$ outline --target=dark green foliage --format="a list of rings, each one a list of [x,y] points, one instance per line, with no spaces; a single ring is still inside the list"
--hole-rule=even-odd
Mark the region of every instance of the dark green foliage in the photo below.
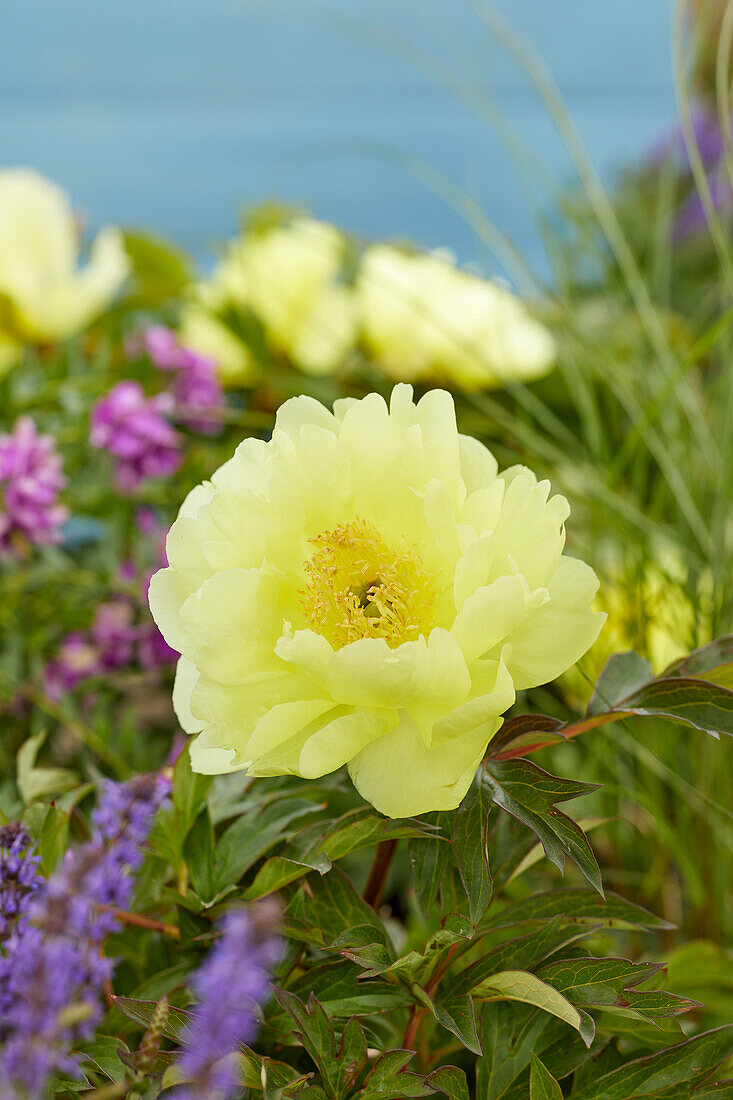
[[[726,1084],[715,1084],[715,1074],[733,1054],[733,1027],[705,1031],[698,1021],[708,996],[716,1012],[730,1004],[727,955],[712,945],[690,945],[671,955],[670,978],[655,957],[664,958],[659,937],[672,935],[672,923],[615,891],[603,892],[596,860],[582,826],[556,806],[595,791],[593,784],[557,777],[525,758],[487,759],[459,809],[408,821],[389,821],[362,805],[337,777],[316,783],[193,775],[186,750],[174,765],[171,803],[159,814],[139,881],[132,918],[109,944],[120,961],[114,979],[114,1002],[94,1039],[79,1054],[89,1087],[134,1086],[151,1098],[182,1082],[176,1056],[194,1007],[188,979],[213,942],[215,922],[228,905],[279,894],[283,956],[273,977],[273,997],[264,1007],[256,1047],[231,1054],[246,1096],[264,1100],[399,1100],[404,1097],[444,1096],[451,1100],[613,1100],[726,1096]],[[629,654],[610,661],[602,673],[586,723],[603,721],[628,700],[675,697],[679,683],[693,685],[712,717],[721,686],[701,678],[712,673],[726,683],[730,670],[728,641],[724,640],[676,665],[668,676],[638,687],[646,667]],[[24,818],[38,842],[44,871],[50,870],[82,828],[90,787],[37,764],[41,738],[21,751]],[[535,722],[545,735],[552,720],[527,718],[509,721],[510,735],[499,743],[499,757],[529,743]],[[382,900],[375,909],[363,896],[370,865],[383,867]],[[58,1082],[57,1097],[76,1095],[76,1084]],[[556,875],[563,867],[574,880],[559,886]],[[685,1014],[687,1035],[676,1020]]]

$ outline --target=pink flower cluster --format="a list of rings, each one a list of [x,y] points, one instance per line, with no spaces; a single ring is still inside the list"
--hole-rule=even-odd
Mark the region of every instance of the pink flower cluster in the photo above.
[[[57,543],[61,538],[61,528],[68,516],[67,510],[58,503],[58,495],[67,482],[62,472],[62,458],[56,451],[54,437],[38,433],[34,422],[30,417],[24,416],[17,420],[11,433],[0,434],[0,552],[11,552],[19,543],[26,542],[37,545]]]
[[[58,700],[81,683],[92,677],[133,665],[149,670],[171,664],[179,656],[165,642],[153,622],[135,623],[135,606],[127,597],[119,596],[98,606],[91,626],[88,631],[71,633],[64,639],[54,659],[46,666],[44,678],[46,693],[53,699]]]
[[[178,469],[182,461],[181,438],[170,421],[175,418],[194,431],[212,435],[220,430],[223,396],[213,361],[197,354],[179,344],[173,332],[162,326],[151,326],[127,342],[126,349],[130,357],[145,353],[159,370],[174,373],[169,389],[148,398],[139,383],[131,380],[121,381],[93,407],[91,418],[90,442],[94,447],[105,450],[116,459],[116,483],[121,492],[132,495],[145,480],[168,476]]]
[[[140,533],[152,540],[157,564],[143,575],[140,582],[140,605],[146,609],[142,622],[136,622],[138,611],[135,600],[127,595],[119,595],[97,607],[91,627],[86,632],[73,632],[66,636],[55,657],[45,668],[45,690],[50,697],[57,700],[89,678],[129,666],[135,666],[149,671],[171,665],[177,661],[179,654],[166,643],[147,611],[147,592],[152,574],[159,568],[167,565],[164,532],[152,509],[139,509],[137,519]],[[120,570],[120,580],[133,583],[137,575],[133,563],[125,563]]]
[[[180,344],[172,331],[164,326],[155,325],[149,327],[127,342],[127,353],[132,356],[145,353],[159,370],[175,373],[170,392],[175,402],[175,415],[193,430],[205,434],[214,434],[221,429],[221,412],[224,401],[222,389],[218,379],[215,362]]]
[[[169,393],[163,393],[147,398],[138,382],[128,380],[120,382],[94,406],[91,416],[90,441],[93,447],[105,450],[116,459],[115,478],[120,493],[133,494],[141,483],[151,478],[165,477],[176,471],[182,462],[181,439],[167,418],[174,411],[175,401]]]

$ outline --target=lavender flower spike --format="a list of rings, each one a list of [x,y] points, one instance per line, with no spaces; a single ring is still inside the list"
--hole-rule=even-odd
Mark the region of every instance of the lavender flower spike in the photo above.
[[[17,419],[11,434],[0,434],[0,500],[4,501],[0,514],[0,552],[8,552],[24,542],[39,545],[60,542],[61,528],[69,513],[56,501],[66,482],[61,470],[62,459],[55,449],[55,442],[52,436],[39,434],[31,417],[24,416]]]
[[[104,981],[110,977],[115,963],[101,954],[103,939],[118,926],[113,909],[128,905],[134,885],[133,873],[144,859],[142,850],[156,813],[170,786],[160,776],[140,776],[125,784],[106,783],[94,820],[95,827],[91,840],[69,853],[61,867],[45,882],[29,910],[27,925],[13,934],[12,950],[6,950],[0,961],[0,1037],[4,1041],[0,1058],[0,1098],[42,1096],[51,1073],[76,1071],[69,1052],[74,1045],[91,1034],[101,1014],[100,993]]]
[[[199,999],[199,1006],[184,1042],[184,1051],[179,1064],[189,1083],[176,1093],[176,1100],[228,1100],[239,1088],[234,1069],[227,1057],[244,1044],[251,1044],[257,1033],[256,1009],[267,997],[271,970],[279,958],[279,943],[273,934],[279,914],[277,903],[264,902],[251,911],[231,910],[222,921],[222,936],[192,980],[192,986]]]
[[[42,881],[36,870],[41,859],[33,853],[31,839],[25,827],[16,821],[0,828],[0,938],[6,937],[11,930],[23,926],[32,897],[39,887]]]
[[[119,383],[93,407],[91,418],[90,441],[93,447],[106,450],[116,458],[116,481],[121,493],[132,494],[146,479],[169,476],[181,465],[180,439],[166,417],[174,411],[175,402],[170,394],[162,393],[147,399],[142,388],[137,382],[126,380]]]

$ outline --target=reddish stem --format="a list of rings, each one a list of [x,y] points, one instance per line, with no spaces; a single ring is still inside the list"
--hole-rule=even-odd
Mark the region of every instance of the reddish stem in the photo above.
[[[159,932],[180,940],[180,931],[176,926],[137,914],[122,910],[110,905],[100,905],[99,908],[110,913],[123,924],[140,927]]]
[[[398,843],[397,839],[388,839],[380,842],[377,847],[372,865],[364,892],[364,899],[372,908],[377,909],[381,901],[387,877]]]

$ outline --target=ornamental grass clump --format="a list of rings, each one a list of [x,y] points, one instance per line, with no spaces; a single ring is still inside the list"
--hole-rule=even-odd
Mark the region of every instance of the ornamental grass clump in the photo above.
[[[431,391],[415,405],[410,386],[395,387],[389,408],[379,395],[336,402],[333,413],[309,398],[295,398],[281,407],[270,443],[248,438],[210,480],[189,494],[167,540],[169,567],[154,576],[150,588],[151,610],[166,641],[180,653],[173,703],[182,727],[197,737],[192,747],[193,768],[206,774],[242,770],[253,776],[289,774],[315,779],[346,765],[360,794],[390,818],[457,807],[517,691],[545,683],[573,665],[597,638],[604,617],[590,610],[598,580],[584,562],[563,554],[568,504],[523,466],[500,472],[488,448],[457,432],[452,398],[443,391]]]

